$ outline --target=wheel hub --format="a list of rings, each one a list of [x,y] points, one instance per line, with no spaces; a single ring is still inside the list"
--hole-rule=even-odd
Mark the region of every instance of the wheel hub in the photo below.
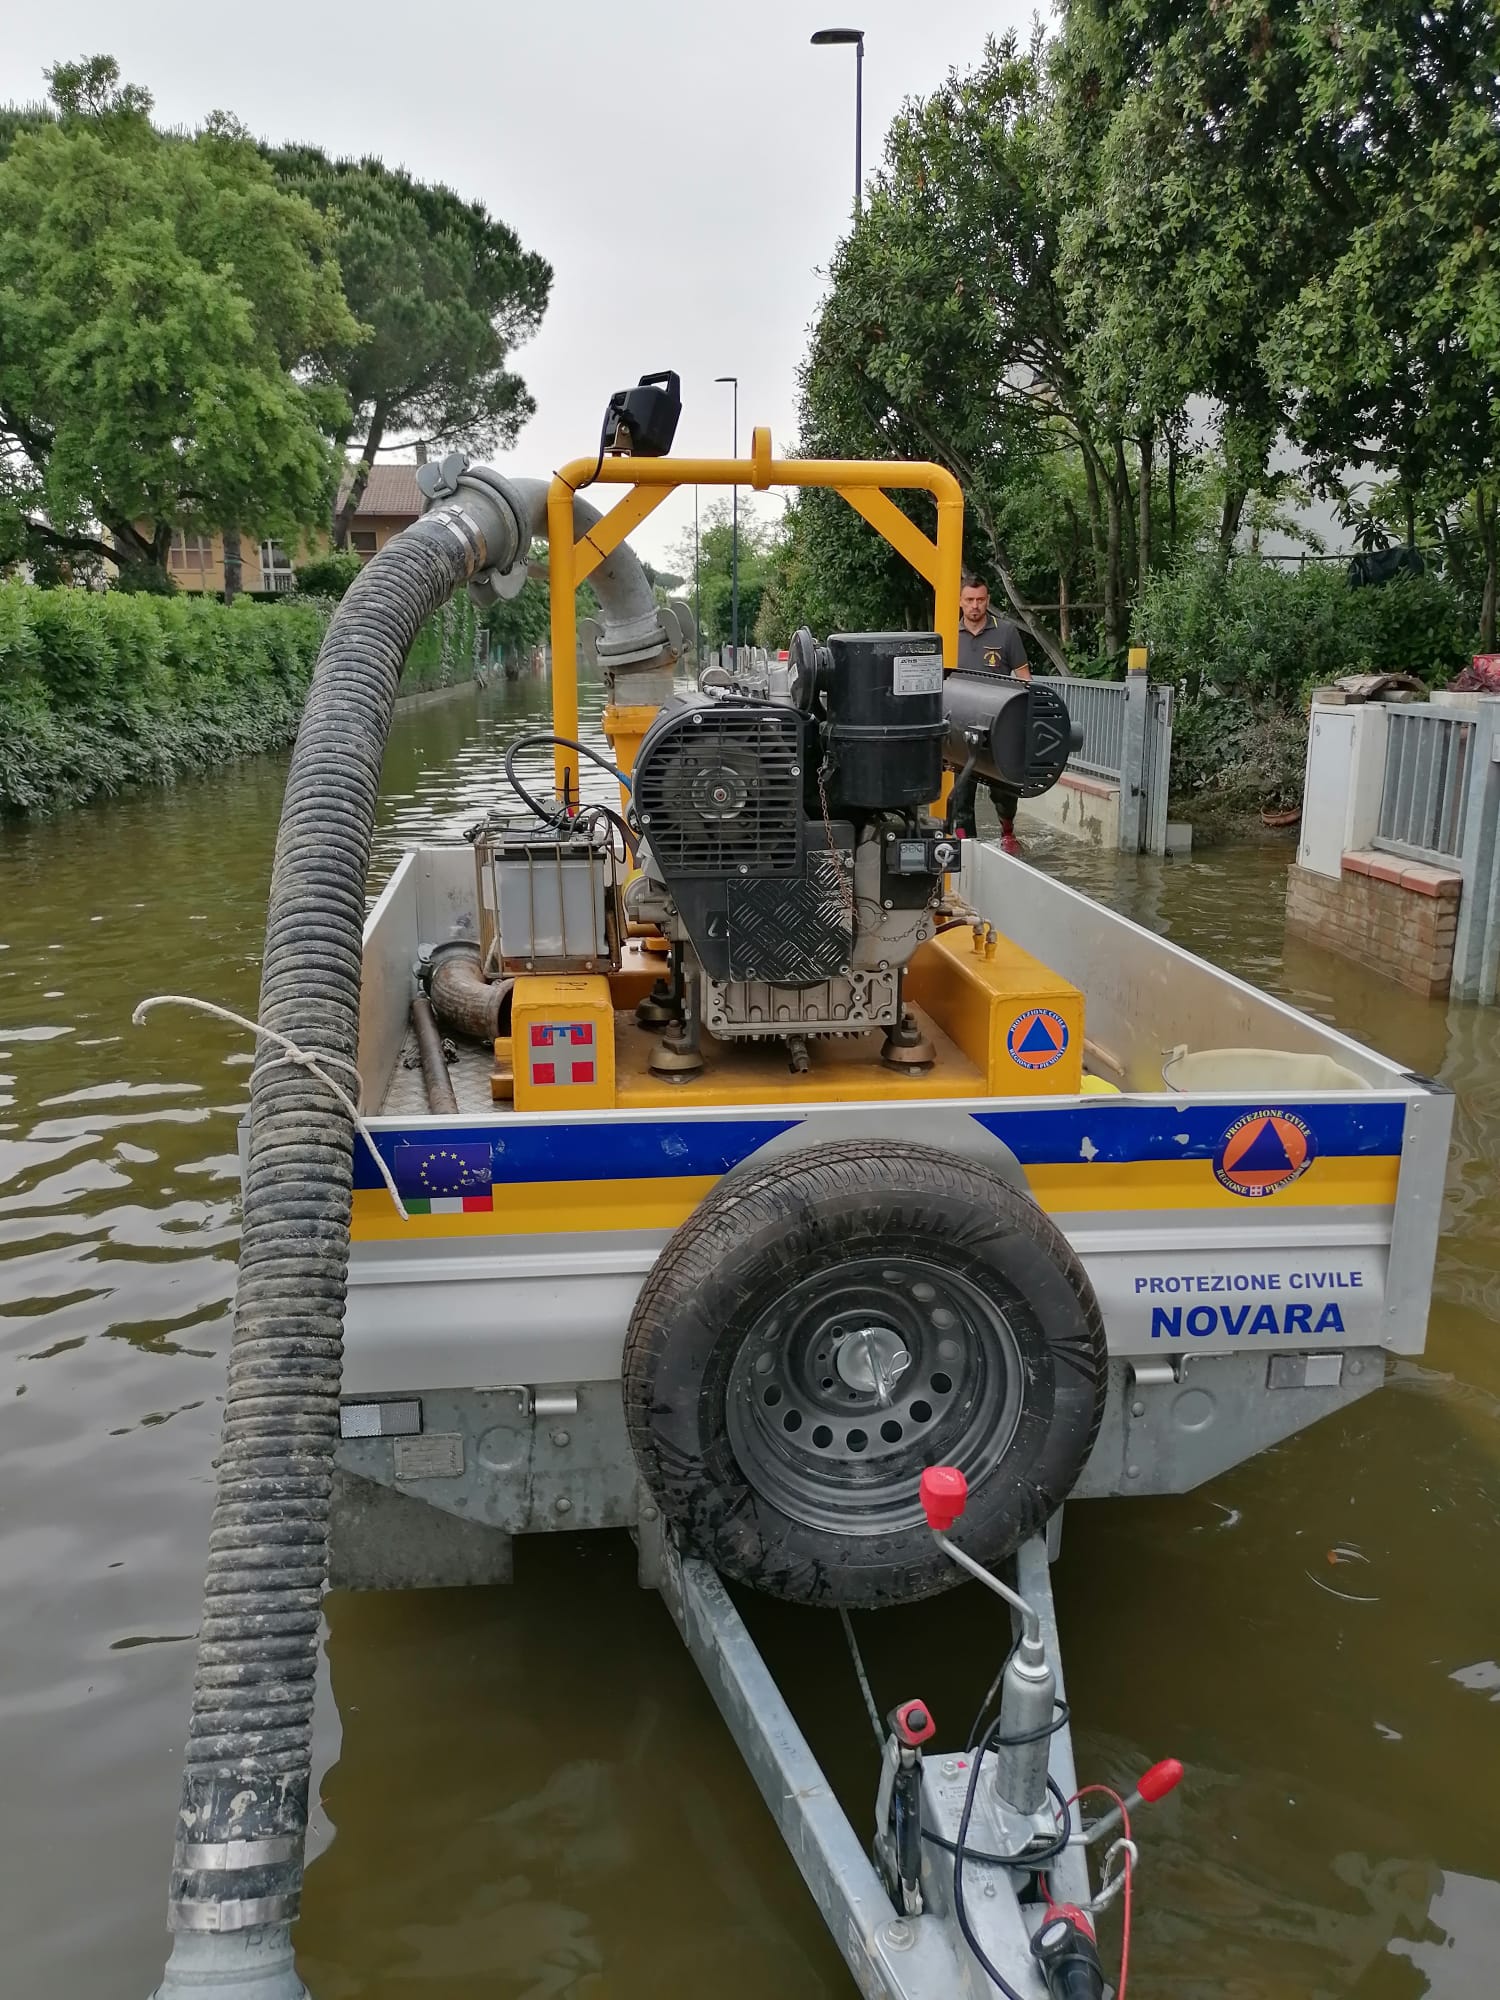
[[[889,1405],[892,1392],[899,1378],[910,1366],[912,1357],[898,1333],[886,1326],[872,1325],[854,1329],[838,1338],[833,1356],[836,1373],[848,1389],[874,1395],[881,1408]]]
[[[876,1534],[921,1521],[917,1483],[926,1464],[955,1463],[975,1482],[992,1470],[1009,1446],[1020,1407],[1022,1373],[1014,1337],[1001,1307],[980,1285],[926,1257],[887,1254],[828,1265],[791,1284],[755,1320],[732,1365],[726,1389],[726,1418],[736,1458],[749,1483],[782,1510],[812,1526],[843,1534]]]

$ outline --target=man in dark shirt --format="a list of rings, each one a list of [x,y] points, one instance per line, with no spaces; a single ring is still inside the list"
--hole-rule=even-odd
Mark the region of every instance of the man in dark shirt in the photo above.
[[[1027,681],[1032,677],[1021,633],[1013,622],[999,618],[990,608],[988,584],[966,572],[961,589],[958,670],[978,674],[1003,674]],[[1014,819],[1018,804],[1018,793],[996,781],[984,780],[1000,821],[1002,849],[1013,856],[1021,851],[1014,832]],[[974,774],[956,779],[950,808],[963,834],[974,838],[977,784]]]

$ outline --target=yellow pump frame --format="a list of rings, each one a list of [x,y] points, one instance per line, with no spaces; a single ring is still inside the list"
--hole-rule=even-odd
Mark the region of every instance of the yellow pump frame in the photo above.
[[[578,737],[576,589],[674,489],[687,485],[836,490],[931,586],[934,594],[934,628],[941,637],[945,671],[956,666],[963,539],[963,497],[956,478],[937,464],[917,462],[780,460],[773,458],[770,427],[756,426],[749,460],[607,457],[597,466],[589,457],[574,460],[553,475],[548,502],[553,729],[560,736]],[[573,496],[591,484],[627,486],[630,490],[580,539],[574,540]],[[895,506],[886,489],[925,491],[934,497],[937,514],[937,541],[931,540]],[[558,792],[577,800],[580,795],[577,754],[559,744],[553,753]],[[618,735],[636,740],[643,730],[625,726]],[[623,723],[629,711],[614,711]]]

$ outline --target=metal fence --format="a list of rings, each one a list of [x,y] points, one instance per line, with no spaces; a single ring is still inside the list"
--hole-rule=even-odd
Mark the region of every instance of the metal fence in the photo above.
[[[1452,997],[1494,1002],[1500,983],[1500,702],[1478,696],[1460,706],[1437,703],[1389,707],[1381,796],[1374,844],[1377,848],[1456,871],[1461,879],[1451,989]]]
[[[1062,693],[1073,722],[1083,727],[1083,745],[1070,757],[1070,767],[1118,781],[1123,766],[1127,693],[1126,684],[1062,676]]]
[[[1475,722],[1460,712],[1416,706],[1390,708],[1384,777],[1376,841],[1378,847],[1423,860],[1451,863],[1462,855],[1474,750]]]
[[[1169,685],[1150,685],[1143,667],[1133,668],[1123,683],[1068,676],[1060,677],[1063,696],[1074,724],[1082,726],[1083,745],[1070,756],[1069,768],[1119,784],[1119,845],[1122,852],[1165,854],[1174,692]]]

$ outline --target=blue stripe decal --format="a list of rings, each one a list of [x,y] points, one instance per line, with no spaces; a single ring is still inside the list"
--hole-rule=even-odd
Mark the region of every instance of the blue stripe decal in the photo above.
[[[1105,1097],[1067,1108],[1010,1109],[970,1113],[1026,1166],[1093,1160],[1110,1163],[1214,1159],[1231,1124],[1246,1114],[1271,1109],[1293,1113],[1308,1124],[1322,1156],[1391,1156],[1401,1149],[1406,1106],[1400,1102],[1289,1103],[1273,1097],[1240,1103],[1141,1105]],[[445,1128],[441,1135],[421,1126],[376,1134],[386,1162],[394,1164],[397,1147],[433,1151],[490,1147],[494,1184],[719,1176],[801,1121],[795,1117],[687,1119],[618,1117],[599,1122]],[[364,1145],[356,1146],[354,1163],[356,1188],[375,1188],[382,1183]]]
[[[459,1152],[467,1161],[472,1147],[489,1147],[492,1155],[491,1180],[496,1184],[719,1176],[800,1121],[772,1116],[761,1119],[666,1120],[656,1119],[570,1125],[565,1123],[445,1129],[440,1135],[420,1128],[376,1133],[380,1154],[393,1165],[400,1150],[403,1171],[410,1176],[410,1150]],[[376,1188],[383,1183],[363,1144],[356,1148],[354,1186]]]
[[[1288,1112],[1301,1119],[1313,1133],[1321,1157],[1389,1156],[1401,1150],[1405,1113],[1404,1103],[1370,1102],[1291,1103],[1271,1096],[1238,1104],[1187,1104],[1141,1105],[1096,1098],[1086,1106],[1041,1110],[1034,1113],[975,1112],[976,1121],[1009,1147],[1023,1166],[1074,1162],[1086,1159],[1113,1165],[1168,1160],[1214,1160],[1231,1125],[1241,1117],[1268,1110]]]

